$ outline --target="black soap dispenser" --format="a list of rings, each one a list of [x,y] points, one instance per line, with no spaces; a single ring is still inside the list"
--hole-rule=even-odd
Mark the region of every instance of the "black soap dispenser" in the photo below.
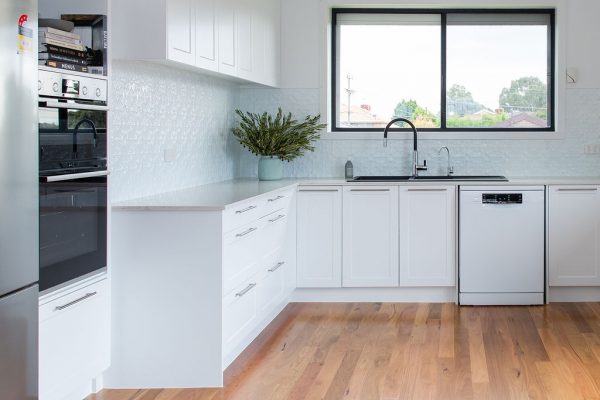
[[[354,175],[353,170],[353,165],[351,161],[349,160],[348,160],[345,165],[345,177],[348,181],[349,180],[353,179]]]

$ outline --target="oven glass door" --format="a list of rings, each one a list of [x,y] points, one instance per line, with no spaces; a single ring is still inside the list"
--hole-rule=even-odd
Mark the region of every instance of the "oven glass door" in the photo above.
[[[45,290],[69,281],[105,267],[107,259],[107,177],[103,176],[40,183],[40,290]]]
[[[95,163],[87,165],[84,161],[100,160],[105,162],[107,151],[107,141],[106,137],[107,127],[107,112],[103,110],[97,110],[70,108],[59,108],[39,106],[39,121],[40,171],[47,171],[52,170],[56,171],[74,169],[81,165],[93,168]]]

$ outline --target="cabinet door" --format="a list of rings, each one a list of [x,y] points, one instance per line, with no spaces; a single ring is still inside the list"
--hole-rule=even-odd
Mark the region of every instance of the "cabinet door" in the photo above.
[[[252,79],[254,72],[254,43],[256,39],[254,35],[257,28],[257,16],[252,6],[245,1],[238,1],[236,9],[236,32],[237,38],[236,42],[237,52],[237,76],[246,79]]]
[[[196,0],[196,66],[202,68],[214,71],[218,71],[218,38],[216,0]]]
[[[600,285],[600,188],[596,186],[550,186],[549,191],[549,245],[549,285],[554,286],[595,286]]]
[[[98,282],[74,291],[40,306],[39,344],[40,398],[64,398],[68,394],[89,382],[108,368],[110,361],[110,311],[107,279]]]
[[[265,35],[264,64],[263,80],[265,84],[272,86],[278,86],[279,82],[280,52],[280,40],[281,36],[280,21],[280,2],[273,0],[266,0]]]
[[[175,61],[190,65],[195,65],[196,29],[196,0],[171,0],[167,2],[167,56],[169,60]]]
[[[233,0],[223,0],[218,2],[218,71],[225,74],[235,76],[237,69],[236,63],[237,59],[236,49],[237,45],[236,12]]]
[[[297,201],[297,287],[341,287],[342,249],[342,196],[340,187],[301,187],[298,192]]]
[[[345,187],[343,199],[343,287],[398,287],[398,187],[384,187],[370,186],[368,187]]]
[[[454,186],[433,186],[431,187],[404,187],[400,189],[400,286],[455,286],[455,226],[456,216],[455,203],[456,195]]]

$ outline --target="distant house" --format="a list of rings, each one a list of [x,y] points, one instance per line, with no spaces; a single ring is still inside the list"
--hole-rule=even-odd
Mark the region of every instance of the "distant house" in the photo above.
[[[380,118],[371,112],[371,105],[365,104],[358,106],[350,106],[350,115],[348,115],[348,107],[345,103],[340,105],[339,115],[340,119],[338,124],[342,127],[380,128],[384,128],[389,121]]]
[[[504,128],[544,128],[548,126],[547,121],[533,115],[523,112],[514,114],[508,119],[497,125],[495,127]]]

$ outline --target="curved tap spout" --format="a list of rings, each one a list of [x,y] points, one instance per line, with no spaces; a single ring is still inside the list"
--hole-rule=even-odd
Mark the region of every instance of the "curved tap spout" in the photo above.
[[[392,125],[398,122],[404,122],[406,123],[412,128],[413,132],[413,150],[416,151],[417,149],[417,130],[415,126],[410,120],[403,118],[399,117],[399,118],[392,119],[387,125],[384,130],[384,147],[387,147],[387,141],[388,131]]]
[[[415,126],[410,120],[403,118],[395,118],[390,121],[387,125],[384,130],[384,147],[387,147],[387,141],[388,131],[393,124],[397,122],[404,122],[408,124],[412,128],[413,134],[413,177],[418,177],[418,171],[427,170],[427,167],[425,159],[423,165],[419,165],[418,158],[418,153],[417,138],[418,134]]]

